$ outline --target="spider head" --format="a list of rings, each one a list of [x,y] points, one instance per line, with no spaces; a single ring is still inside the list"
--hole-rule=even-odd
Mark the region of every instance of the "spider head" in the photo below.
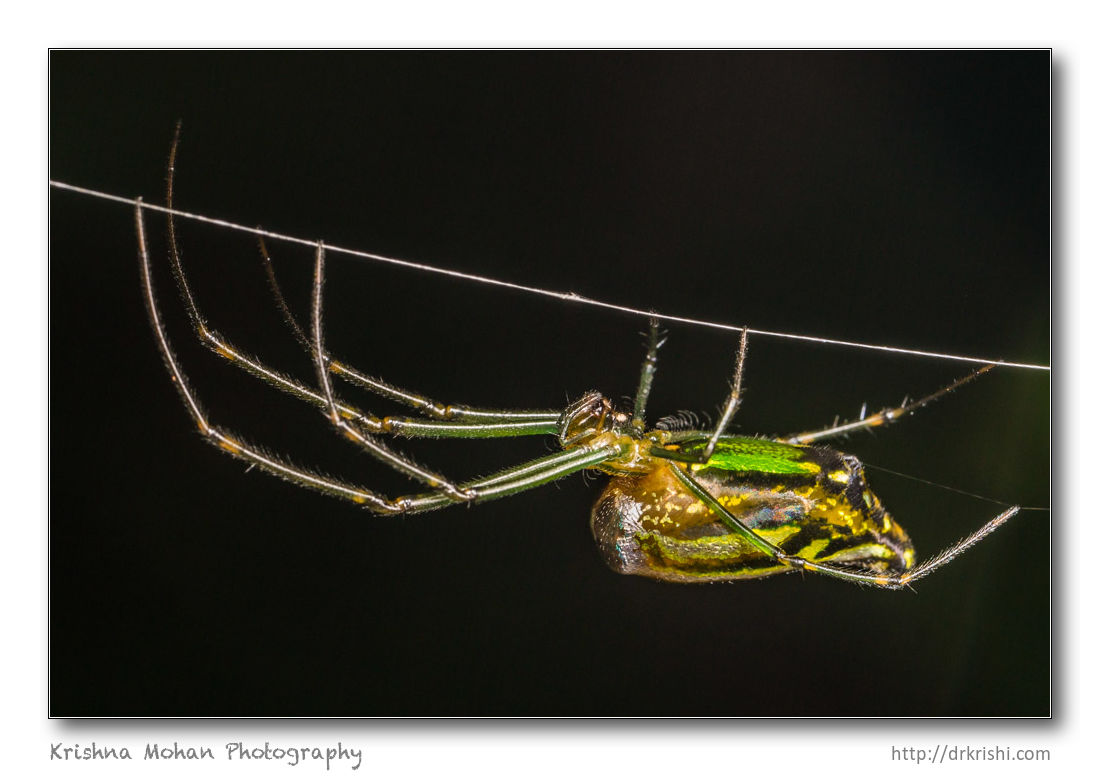
[[[567,406],[558,421],[558,438],[563,449],[568,449],[582,444],[606,432],[621,434],[630,421],[629,415],[615,409],[611,402],[598,392],[592,390]]]

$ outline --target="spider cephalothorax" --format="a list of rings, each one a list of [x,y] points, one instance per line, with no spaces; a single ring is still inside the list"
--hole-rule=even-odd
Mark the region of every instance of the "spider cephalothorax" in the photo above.
[[[615,409],[610,401],[597,391],[590,391],[568,405],[562,413],[558,422],[560,429],[558,437],[562,449],[574,448],[606,433],[621,434],[625,431],[630,420],[630,416]]]

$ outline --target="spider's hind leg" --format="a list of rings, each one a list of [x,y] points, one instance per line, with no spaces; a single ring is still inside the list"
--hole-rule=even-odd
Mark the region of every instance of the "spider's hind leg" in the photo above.
[[[931,403],[954,390],[993,369],[994,364],[987,364],[979,369],[932,393],[914,402],[904,402],[894,408],[886,408],[869,416],[862,417],[856,421],[833,425],[819,430],[804,432],[777,438],[775,441],[790,444],[812,444],[822,440],[844,435],[862,429],[869,429],[890,424],[911,413],[915,410]]]

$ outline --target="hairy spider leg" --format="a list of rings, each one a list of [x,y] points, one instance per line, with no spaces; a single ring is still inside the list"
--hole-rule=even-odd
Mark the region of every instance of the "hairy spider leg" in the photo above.
[[[363,433],[356,424],[343,418],[337,405],[328,369],[323,356],[325,352],[322,321],[324,274],[324,245],[319,242],[316,248],[311,308],[312,351],[318,382],[322,389],[326,400],[326,416],[343,436],[382,459],[389,461],[392,455],[396,460],[391,462],[395,468],[418,479],[435,476],[413,465],[403,457],[397,457],[368,435]],[[441,491],[454,501],[472,501],[477,495],[476,491],[457,487],[448,480],[433,479],[426,481],[428,485]]]
[[[536,425],[556,422],[561,411],[475,408],[467,405],[443,403],[421,394],[409,391],[375,377],[369,376],[327,352],[323,356],[328,371],[348,382],[370,392],[405,405],[435,420],[460,421],[465,424],[484,423],[503,423],[506,429],[515,428],[514,424],[525,423],[534,424],[531,434],[552,433],[539,431],[542,427]],[[261,236],[258,241],[264,268],[275,303],[299,344],[313,357],[313,345],[287,304],[275,272],[274,263]],[[394,431],[405,432],[400,419],[390,419],[399,429]],[[443,425],[442,431],[456,427]],[[440,434],[419,436],[448,436]]]
[[[160,314],[153,286],[150,260],[145,231],[143,205],[139,199],[135,209],[135,217],[143,298],[159,350],[184,405],[203,437],[222,451],[293,483],[354,502],[378,514],[391,515],[420,512],[454,504],[454,499],[442,490],[390,499],[357,485],[306,470],[241,439],[232,433],[212,424],[203,410],[172,350]],[[615,440],[571,449],[507,469],[490,476],[471,480],[459,486],[463,491],[476,490],[478,501],[504,497],[536,487],[627,453],[630,446]],[[285,377],[269,380],[293,395],[332,409],[330,401]],[[254,363],[266,380],[277,374],[259,363]],[[344,408],[337,403],[336,409],[342,413]]]
[[[723,411],[714,429],[708,433],[695,430],[686,430],[669,435],[669,441],[698,439],[704,436],[708,438],[707,443],[699,453],[686,453],[679,450],[655,449],[651,452],[658,457],[688,463],[704,465],[709,461],[717,445],[740,405],[744,366],[747,350],[748,328],[744,327],[741,331],[737,360],[731,390],[723,406]],[[655,358],[655,351],[647,356],[651,355]]]
[[[657,363],[657,351],[665,343],[665,337],[659,330],[659,323],[657,317],[650,317],[648,321],[648,330],[646,342],[646,354],[643,361],[638,384],[634,399],[631,425],[635,435],[640,437],[646,430],[645,415],[648,401],[656,371]]]
[[[988,536],[1020,511],[1020,506],[1010,507],[992,519],[979,529],[928,560],[905,572],[888,574],[876,574],[832,564],[815,562],[785,553],[777,546],[760,536],[729,511],[702,486],[685,468],[673,463],[669,468],[679,481],[697,498],[716,514],[729,529],[738,533],[760,551],[779,563],[788,566],[793,570],[806,570],[852,582],[895,590],[906,587],[913,582],[927,576],[951,561]]]
[[[819,430],[806,432],[775,438],[775,441],[791,444],[811,444],[822,440],[845,435],[854,431],[889,425],[919,408],[929,404],[991,370],[997,365],[988,364],[950,384],[914,402],[903,401],[899,406],[882,410],[859,420],[830,426]]]
[[[733,384],[719,420],[707,444],[699,456],[700,463],[705,463],[710,459],[720,438],[731,421],[740,404],[743,371],[747,348],[748,328],[744,327],[741,333],[738,355]]]

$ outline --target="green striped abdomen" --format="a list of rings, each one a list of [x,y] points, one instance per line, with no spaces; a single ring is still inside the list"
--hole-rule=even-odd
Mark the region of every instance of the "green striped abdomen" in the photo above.
[[[890,518],[875,495],[867,488],[859,461],[830,449],[788,445],[750,438],[726,438],[721,443],[706,467],[691,466],[696,479],[739,521],[788,554],[815,561],[841,564],[876,573],[903,571],[913,565],[914,553],[906,533]],[[606,562],[618,572],[680,582],[724,581],[753,578],[786,572],[791,569],[757,549],[681,486],[669,469],[677,464],[655,458],[653,470],[639,477],[613,477],[592,511],[591,528]]]

